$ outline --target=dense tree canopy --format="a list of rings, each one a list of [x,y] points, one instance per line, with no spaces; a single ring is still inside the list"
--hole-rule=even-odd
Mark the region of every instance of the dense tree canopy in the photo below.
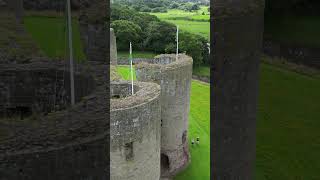
[[[174,53],[176,50],[176,27],[174,24],[163,21],[161,21],[155,16],[145,13],[140,13],[134,10],[124,6],[118,4],[113,6],[111,10],[111,27],[114,28],[117,39],[118,50],[128,50],[129,46],[129,42],[133,42],[135,50],[143,50],[151,51],[158,54],[163,53]],[[209,54],[207,45],[208,41],[204,38],[202,36],[182,31],[180,31],[180,52],[185,52],[189,55],[193,57],[195,65],[200,65],[208,62]]]
[[[320,10],[320,1],[318,0],[266,0],[266,13],[269,14],[287,14],[306,15],[315,14],[319,15],[320,13],[319,8]]]
[[[115,30],[115,34],[119,37],[122,37],[117,39],[118,43],[117,45],[119,49],[128,49],[129,45],[130,41],[131,42],[134,44],[140,44],[141,42],[141,31],[142,33],[140,26],[132,22],[125,20],[116,20],[111,23],[111,27]]]

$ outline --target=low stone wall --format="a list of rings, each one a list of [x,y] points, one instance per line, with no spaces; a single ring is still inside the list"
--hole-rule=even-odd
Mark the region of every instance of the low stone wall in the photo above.
[[[133,58],[133,64],[136,64],[142,62],[149,62],[153,60],[153,58]],[[127,58],[118,58],[117,60],[117,64],[120,65],[130,65],[129,57]]]
[[[320,69],[320,48],[310,48],[298,46],[282,44],[271,40],[265,39],[264,40],[263,45],[263,49],[264,53],[270,56],[273,56],[282,57],[294,63],[301,64],[319,69]]]
[[[192,76],[193,79],[201,81],[206,83],[210,83],[210,77],[203,76],[193,75]]]

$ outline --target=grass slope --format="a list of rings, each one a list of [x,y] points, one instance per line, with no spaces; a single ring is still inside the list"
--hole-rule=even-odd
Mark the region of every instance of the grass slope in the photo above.
[[[263,64],[261,68],[259,107],[257,127],[257,143],[256,158],[257,179],[268,180],[281,179],[292,180],[290,179],[309,180],[313,180],[320,179],[320,161],[320,135],[319,131],[320,127],[320,107],[319,103],[320,97],[320,79],[313,78],[272,66]]]
[[[196,80],[192,81],[190,113],[189,118],[189,132],[188,137],[190,142],[192,138],[200,137],[200,144],[194,146],[188,145],[191,153],[191,164],[184,171],[177,175],[178,176],[173,179],[178,180],[195,180],[193,179],[202,180],[209,180],[210,174],[210,111],[210,88],[209,84],[203,83]],[[118,66],[118,73],[125,79],[130,79],[130,72],[128,66]]]
[[[65,30],[65,26],[66,22],[63,17],[51,17],[31,16],[27,16],[24,20],[25,26],[27,30],[45,53],[48,56],[52,58],[61,57],[67,57],[67,48],[66,50],[67,40]],[[85,56],[83,50],[82,44],[80,38],[79,26],[78,22],[75,18],[73,21],[73,37],[74,55],[76,59],[80,61],[85,59]]]
[[[154,58],[157,54],[151,52],[145,51],[146,52],[140,51],[133,51],[133,58]],[[129,52],[127,51],[118,51],[118,58],[129,58]]]
[[[162,20],[164,20],[172,23],[178,25],[183,30],[193,33],[198,34],[210,40],[210,21],[209,23],[210,16],[206,6],[202,6],[200,10],[195,12],[189,12],[181,10],[175,9],[171,9],[166,13],[149,13],[156,16]],[[202,12],[205,12],[205,15],[202,15]]]

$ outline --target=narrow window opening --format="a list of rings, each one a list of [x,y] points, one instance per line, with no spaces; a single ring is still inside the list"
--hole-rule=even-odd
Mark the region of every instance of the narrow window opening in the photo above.
[[[125,156],[127,161],[133,160],[134,155],[133,152],[133,142],[129,142],[131,143],[126,143],[125,146]]]

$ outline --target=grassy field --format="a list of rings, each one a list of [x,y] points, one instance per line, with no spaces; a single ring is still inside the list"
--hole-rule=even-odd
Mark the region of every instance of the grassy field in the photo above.
[[[206,6],[202,6],[200,10],[195,12],[189,12],[181,10],[175,9],[168,10],[168,12],[166,13],[151,13],[151,14],[156,16],[163,20],[170,22],[177,25],[183,30],[193,33],[198,34],[210,40],[210,21],[209,23],[210,16]],[[205,15],[201,15],[204,11]]]
[[[296,179],[303,180],[313,180],[320,179],[320,152],[320,135],[319,131],[320,127],[320,107],[319,103],[320,97],[320,79],[313,78],[272,66],[263,64],[261,68],[260,77],[260,91],[258,120],[257,127],[257,158],[256,163],[257,175],[256,179],[267,180],[281,179],[290,180]]]
[[[193,74],[196,75],[201,76],[210,77],[210,67],[208,66],[200,66],[198,67],[194,67],[193,70]]]
[[[189,146],[191,154],[191,164],[184,171],[177,175],[178,176],[173,179],[178,180],[209,180],[210,174],[210,115],[210,88],[209,84],[208,84],[193,80],[192,83],[190,108],[189,123],[189,143],[192,138],[200,137],[200,144],[193,146]],[[125,79],[130,79],[130,72],[128,66],[119,66],[118,69],[118,73]]]
[[[320,30],[320,16],[311,16],[299,17],[289,16],[281,18],[277,17],[266,17],[265,26],[265,34],[271,38],[275,40],[279,41],[283,43],[297,44],[303,46],[316,47],[320,48],[320,38],[319,34]]]
[[[52,58],[59,57],[66,57],[67,53],[66,47],[67,43],[65,29],[65,19],[61,17],[51,17],[31,16],[27,16],[24,20],[25,26],[27,30],[31,35],[34,40],[35,40],[42,50],[47,56]],[[80,35],[78,22],[75,18],[73,21],[73,37],[74,55],[76,60],[81,61],[85,59],[85,54],[84,56],[82,44],[80,39]]]
[[[138,51],[133,51],[133,58],[154,58],[157,54],[151,52],[147,52],[146,50],[146,52]],[[125,51],[118,51],[118,58],[129,58],[129,52]]]

